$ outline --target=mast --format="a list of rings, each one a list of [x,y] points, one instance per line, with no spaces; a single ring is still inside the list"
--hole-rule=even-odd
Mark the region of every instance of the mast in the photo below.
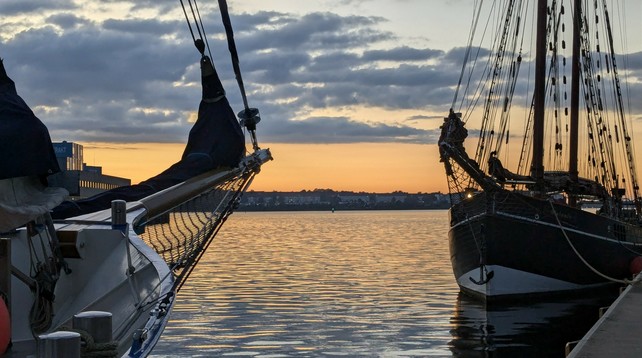
[[[531,176],[539,183],[543,182],[544,170],[543,164],[544,152],[544,129],[545,99],[546,85],[545,81],[546,73],[546,55],[547,47],[546,43],[547,21],[547,0],[538,0],[537,5],[537,14],[536,27],[537,31],[536,38],[535,78],[534,91],[534,113],[533,136],[532,161],[531,168]]]
[[[573,26],[572,59],[570,115],[569,161],[569,174],[572,185],[578,183],[578,138],[579,116],[580,58],[580,30],[582,18],[581,4],[581,0],[574,0]],[[573,206],[576,204],[576,198],[571,194],[569,203]]]

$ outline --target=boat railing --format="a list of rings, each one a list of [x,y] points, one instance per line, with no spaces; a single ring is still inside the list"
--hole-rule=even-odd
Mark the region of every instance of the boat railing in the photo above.
[[[452,204],[451,211],[451,225],[454,225],[460,222],[464,221],[481,214],[485,213],[487,209],[488,197],[487,199],[488,194],[482,191],[478,191],[473,193],[459,195],[460,200]]]
[[[237,168],[221,168],[210,171],[167,189],[140,200],[146,209],[143,214],[134,220],[132,224],[136,233],[164,259],[174,273],[177,291],[202,256],[225,221],[238,205],[243,194],[259,171],[262,164],[272,159],[269,149],[257,150],[257,151],[243,159]]]
[[[480,191],[470,195],[461,195],[462,199],[452,205],[451,210],[452,224],[483,214],[493,215],[500,213],[504,214],[509,213],[514,216],[538,220],[547,217],[552,220],[549,206],[534,205],[536,202],[529,200],[529,196],[518,192],[510,191],[495,191],[491,192],[485,191]]]

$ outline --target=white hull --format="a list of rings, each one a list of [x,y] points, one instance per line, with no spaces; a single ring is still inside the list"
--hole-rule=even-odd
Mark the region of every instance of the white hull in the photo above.
[[[595,285],[581,285],[514,269],[496,265],[488,265],[486,268],[488,272],[493,272],[493,278],[484,284],[475,284],[473,280],[480,282],[480,270],[476,269],[469,271],[457,278],[457,282],[461,289],[469,294],[489,299],[508,296],[522,296],[530,294],[547,294],[553,292],[570,292],[584,289],[597,288],[604,285],[599,284]]]
[[[238,168],[216,169],[134,202],[112,201],[113,208],[67,219],[54,223],[48,214],[40,214],[25,226],[0,235],[0,291],[8,292],[11,327],[11,346],[5,357],[35,356],[38,344],[34,338],[60,331],[74,331],[74,315],[88,311],[111,314],[111,337],[109,343],[110,356],[143,357],[149,355],[163,331],[174,303],[174,298],[222,224],[232,212],[233,204],[245,190],[263,162],[272,159],[268,150],[262,150],[245,158]]]
[[[167,320],[172,301],[170,294],[174,280],[165,262],[132,231],[127,235],[111,226],[108,212],[101,212],[71,223],[56,225],[56,230],[75,237],[75,246],[80,257],[64,257],[71,273],[61,272],[55,286],[53,303],[50,312],[41,314],[42,321],[50,320],[50,327],[43,332],[36,332],[40,335],[72,327],[72,318],[79,313],[89,311],[101,311],[112,313],[112,342],[118,344],[118,356],[147,356],[158,339]],[[27,356],[35,354],[37,347],[32,329],[33,319],[30,315],[36,297],[24,278],[31,276],[33,261],[40,256],[40,246],[34,244],[34,238],[29,238],[26,229],[21,229],[9,237],[11,248],[11,262],[14,270],[26,275],[21,278],[16,275],[12,275],[10,301],[12,345],[7,357]],[[169,307],[163,312],[157,312],[159,298],[169,297]],[[137,330],[147,330],[144,339],[134,342],[133,336]],[[128,215],[132,220],[145,209],[132,210]],[[135,351],[129,350],[134,346],[140,348]]]

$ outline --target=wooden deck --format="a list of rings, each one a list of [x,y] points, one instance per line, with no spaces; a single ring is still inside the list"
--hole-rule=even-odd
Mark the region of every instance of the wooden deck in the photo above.
[[[642,356],[642,277],[640,273],[635,279],[634,283],[626,287],[622,293],[595,324],[567,355],[568,358],[580,358],[599,357],[638,358]]]

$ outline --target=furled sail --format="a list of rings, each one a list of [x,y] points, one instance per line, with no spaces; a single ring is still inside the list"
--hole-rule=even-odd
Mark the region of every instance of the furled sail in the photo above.
[[[2,156],[0,163],[0,179],[28,176],[34,175],[43,177],[60,171],[55,155],[49,133],[45,125],[35,115],[29,107],[18,94],[14,82],[7,75],[2,61],[0,58],[0,152]]]
[[[0,152],[2,156],[0,163],[0,232],[5,232],[23,225],[37,217],[46,213],[54,207],[60,204],[68,193],[64,189],[46,187],[46,176],[60,171],[47,128],[35,115],[24,101],[18,94],[14,82],[7,74],[3,63],[0,58]]]
[[[159,174],[135,185],[116,188],[82,200],[64,202],[53,210],[52,215],[53,219],[63,219],[109,208],[113,200],[136,201],[210,170],[220,167],[237,167],[245,152],[245,141],[243,132],[227,99],[223,87],[216,71],[208,56],[203,56],[201,60],[202,99],[199,107],[198,118],[190,132],[187,144],[180,161],[174,164]]]

